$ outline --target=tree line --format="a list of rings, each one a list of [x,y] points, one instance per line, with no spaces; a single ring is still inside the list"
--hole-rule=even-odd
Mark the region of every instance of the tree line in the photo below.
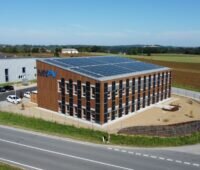
[[[167,53],[188,54],[200,54],[200,47],[182,47],[164,46],[160,46],[158,45],[154,46],[134,45],[111,46],[106,46],[86,45],[0,45],[0,52],[5,53],[10,53],[14,54],[23,53],[29,54],[34,53],[44,53],[48,52],[50,53],[54,53],[54,55],[58,55],[61,51],[62,48],[75,48],[80,52],[97,52],[110,53],[117,54],[122,53],[120,54],[138,55],[143,54],[147,55],[151,55],[153,53]]]

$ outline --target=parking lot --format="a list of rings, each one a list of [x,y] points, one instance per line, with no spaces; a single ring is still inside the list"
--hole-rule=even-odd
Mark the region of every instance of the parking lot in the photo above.
[[[17,97],[18,95],[19,97],[22,92],[23,94],[27,91],[33,91],[37,89],[38,88],[34,85],[35,86],[30,86],[21,88],[17,88],[16,91],[14,90],[5,92],[1,92],[0,95],[0,101],[2,101],[6,100],[7,96],[11,95],[15,95],[16,92]]]

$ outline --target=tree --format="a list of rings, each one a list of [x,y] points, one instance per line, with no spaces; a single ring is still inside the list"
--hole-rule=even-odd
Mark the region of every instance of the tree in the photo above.
[[[40,49],[35,47],[35,48],[32,49],[32,53],[39,53],[40,51]]]
[[[56,57],[60,57],[60,49],[58,48],[56,48],[54,52],[54,56]]]

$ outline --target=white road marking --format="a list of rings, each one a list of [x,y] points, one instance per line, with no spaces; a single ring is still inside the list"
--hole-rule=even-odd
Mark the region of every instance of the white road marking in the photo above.
[[[104,149],[105,145],[107,147],[106,145],[100,144],[91,143],[84,141],[79,141],[77,140],[64,137],[55,136],[48,134],[47,134],[40,132],[36,132],[28,130],[22,129],[20,129],[16,128],[3,125],[0,125],[0,129],[1,128],[7,129],[15,131],[22,133],[29,134],[31,134],[47,138],[61,141],[73,143],[84,145],[89,146],[102,148],[103,147]]]
[[[144,157],[149,157],[149,155],[147,154],[143,154]]]
[[[191,165],[199,167],[200,165],[196,163],[194,163]]]
[[[169,159],[165,159],[168,161],[172,162],[174,160],[167,158]]]
[[[134,152],[129,151],[128,153],[130,154],[134,154]]]
[[[188,165],[192,164],[189,162],[184,162],[184,164]]]
[[[137,151],[136,155],[140,156],[141,154],[142,153],[138,153]]]
[[[161,160],[165,160],[165,158],[161,157],[158,158]]]
[[[174,162],[181,163],[183,162],[179,160],[177,160]]]
[[[121,152],[126,153],[128,151],[124,150],[121,150]]]
[[[23,147],[29,148],[32,149],[41,151],[49,153],[63,156],[76,159],[85,161],[98,164],[112,167],[125,170],[135,170],[130,168],[129,168],[116,165],[107,163],[94,160],[82,157],[72,155],[58,152],[45,149],[29,145],[22,144],[15,142],[7,140],[1,139],[0,137],[0,141],[7,143],[13,144],[16,145]]]
[[[109,148],[106,149],[112,150],[113,149],[109,147]]]
[[[175,161],[176,163],[180,163],[181,164],[182,163],[186,165],[192,165],[198,167],[200,166],[200,164],[196,163],[186,162],[184,162],[180,160],[174,160],[170,158],[159,157],[157,156],[146,154],[144,154],[137,152],[136,151],[135,155],[146,157],[149,157],[155,159],[165,160],[171,162]],[[134,154],[134,152],[125,150],[120,150],[121,152],[126,152],[130,154]],[[118,150],[120,149],[113,149],[116,151],[120,151]]]
[[[156,159],[157,159],[157,156],[152,155],[149,157]]]
[[[11,163],[17,165],[27,168],[33,169],[36,170],[44,170],[36,167],[35,167],[25,164],[24,164],[14,161],[6,159],[0,157],[0,160],[6,163],[7,161],[7,163]]]

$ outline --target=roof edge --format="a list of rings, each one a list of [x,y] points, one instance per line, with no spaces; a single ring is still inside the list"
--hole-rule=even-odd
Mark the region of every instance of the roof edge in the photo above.
[[[139,75],[149,73],[149,74],[155,72],[170,70],[171,70],[171,68],[165,67],[157,69],[147,70],[138,72],[130,73],[122,74],[114,76],[106,76],[102,78],[97,78],[83,73],[73,70],[72,70],[69,68],[64,67],[56,64],[50,63],[45,61],[45,59],[36,59],[36,61],[40,61],[47,64],[55,66],[68,71],[73,72],[80,75],[84,76],[97,81],[106,81],[116,79],[118,79],[122,77],[126,77]],[[46,59],[48,59],[47,57]]]

